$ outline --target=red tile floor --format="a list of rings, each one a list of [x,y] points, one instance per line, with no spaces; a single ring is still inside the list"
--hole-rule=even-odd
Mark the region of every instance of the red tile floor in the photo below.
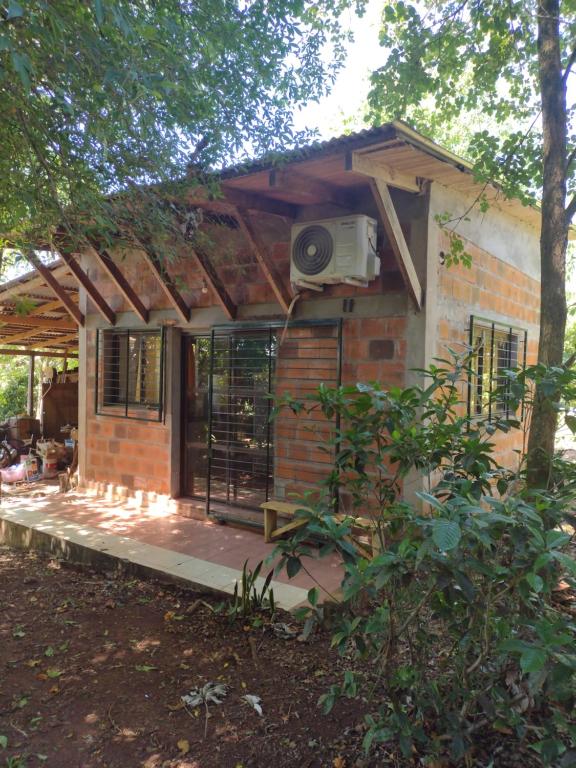
[[[209,521],[197,521],[169,511],[161,505],[141,509],[131,502],[118,503],[80,492],[60,493],[55,483],[44,482],[4,492],[7,486],[3,485],[2,505],[9,506],[25,503],[27,507],[33,506],[48,517],[52,515],[91,527],[221,565],[241,570],[247,559],[250,569],[273,553],[274,545],[265,543],[262,533],[230,525],[224,525]],[[340,562],[335,556],[322,559],[307,559],[303,561],[308,572],[303,571],[289,580],[284,570],[273,578],[277,581],[306,589],[319,585],[333,595],[338,589],[342,573]],[[263,568],[263,574],[267,573],[270,568]]]

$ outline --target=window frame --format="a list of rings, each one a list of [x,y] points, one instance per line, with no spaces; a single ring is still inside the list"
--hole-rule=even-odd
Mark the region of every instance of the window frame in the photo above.
[[[508,418],[515,415],[510,411],[509,403],[501,411],[496,411],[493,407],[494,400],[493,393],[498,386],[499,371],[521,366],[526,367],[527,343],[528,333],[527,329],[487,318],[471,314],[469,320],[469,346],[472,357],[469,369],[467,395],[467,414],[469,418],[486,419],[490,422],[495,418],[503,417]],[[478,393],[478,379],[485,374],[473,370],[478,358],[475,339],[479,331],[490,333],[489,365],[490,369],[488,389],[488,402],[479,412],[475,412],[475,406],[474,389]],[[515,336],[517,348],[515,365],[511,365],[511,349],[509,353],[509,364],[499,367],[496,358],[496,367],[494,366],[495,358],[499,355],[495,345],[496,336],[504,334],[510,339]],[[519,420],[523,420],[525,407],[524,400],[522,400]],[[522,344],[522,360],[520,360],[520,348]],[[479,395],[482,396],[484,387]]]
[[[162,422],[164,417],[165,387],[165,328],[134,328],[98,328],[96,336],[96,352],[95,359],[96,363],[95,384],[95,414],[99,416],[108,416],[130,420],[149,422]],[[106,386],[104,370],[104,380],[101,379],[100,372],[101,356],[105,343],[119,344],[124,337],[128,343],[131,335],[137,335],[141,337],[158,337],[160,345],[157,376],[158,396],[158,402],[152,406],[132,400],[128,397],[129,387],[130,367],[128,355],[124,364],[126,369],[124,375],[126,382],[125,390],[126,396],[113,403],[107,403],[105,388]],[[120,353],[114,361],[115,374],[120,380],[122,373],[122,362]],[[130,408],[139,412],[130,414]],[[106,336],[111,337],[107,341]],[[147,412],[151,415],[143,415]]]

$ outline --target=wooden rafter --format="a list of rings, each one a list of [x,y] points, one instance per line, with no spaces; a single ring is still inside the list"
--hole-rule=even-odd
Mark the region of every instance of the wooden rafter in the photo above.
[[[250,247],[253,254],[284,312],[288,313],[292,301],[291,297],[275,267],[274,263],[269,259],[266,246],[262,242],[259,235],[250,220],[248,212],[244,209],[240,208],[235,208],[235,215],[241,230]]]
[[[37,256],[31,251],[26,254],[28,260],[62,303],[66,310],[79,326],[83,326],[85,321],[84,316],[78,307],[70,298],[68,294],[54,276],[49,268],[45,266]]]
[[[88,295],[95,305],[100,313],[110,325],[115,325],[116,321],[116,316],[114,312],[102,296],[92,281],[77,262],[73,255],[61,249],[60,255],[63,260],[68,266],[70,270],[78,282],[86,291]]]
[[[136,247],[141,251],[147,264],[157,280],[157,281],[177,313],[184,322],[188,323],[190,319],[190,309],[185,302],[175,285],[173,280],[160,260],[153,246],[136,238],[135,243]]]
[[[20,332],[6,336],[0,338],[0,344],[10,344],[19,343],[41,332],[38,328],[30,328],[25,331]]]
[[[53,330],[72,331],[77,330],[77,325],[66,320],[46,318],[42,317],[33,317],[29,315],[19,315],[15,313],[4,313],[0,315],[0,327],[3,325],[13,325]]]
[[[149,312],[106,249],[99,248],[96,243],[91,243],[92,250],[99,264],[116,286],[132,309],[140,318],[145,323],[149,323]]]
[[[62,346],[68,342],[78,340],[78,333],[58,337],[44,341],[39,341],[34,344],[34,346],[41,348],[55,347]]]
[[[37,315],[41,315],[47,312],[52,312],[59,309],[64,309],[64,308],[60,299],[55,299],[57,300],[47,302],[40,306],[36,306],[29,314],[33,316]],[[77,303],[78,299],[78,295],[74,293],[75,294],[69,294],[72,301]]]
[[[237,312],[237,307],[228,292],[217,272],[208,255],[194,247],[193,238],[188,236],[186,232],[186,223],[181,214],[175,212],[174,221],[174,226],[176,231],[182,234],[186,243],[187,251],[199,270],[206,284],[211,290],[216,300],[221,307],[223,311],[230,320],[235,319]]]
[[[189,252],[199,269],[211,290],[215,298],[228,318],[232,320],[236,318],[237,308],[209,259],[207,255],[190,247]]]
[[[381,219],[406,285],[418,309],[422,307],[423,292],[413,262],[411,255],[402,230],[388,187],[385,183],[378,178],[370,178],[370,185],[378,210]]]

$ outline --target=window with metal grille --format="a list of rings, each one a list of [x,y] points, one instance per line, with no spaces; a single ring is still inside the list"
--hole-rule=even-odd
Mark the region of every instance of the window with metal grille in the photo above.
[[[96,354],[97,358],[96,373],[96,414],[107,415],[149,421],[161,421],[163,406],[163,377],[164,335],[162,329],[148,330],[107,329],[98,331]]]
[[[518,414],[513,413],[506,395],[508,380],[505,371],[526,364],[526,351],[527,331],[471,316],[469,334],[469,343],[474,351],[471,363],[468,387],[468,415],[492,418],[497,416],[504,417],[518,416],[522,417],[524,413]]]

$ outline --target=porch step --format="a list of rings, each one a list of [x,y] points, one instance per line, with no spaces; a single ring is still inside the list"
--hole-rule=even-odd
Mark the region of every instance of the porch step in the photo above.
[[[241,581],[242,574],[239,570],[115,534],[53,515],[49,515],[38,509],[19,504],[17,508],[0,508],[0,543],[13,547],[41,551],[69,561],[89,565],[98,570],[117,570],[141,577],[152,577],[169,582],[183,584],[194,589],[232,595],[237,582]],[[277,606],[285,610],[291,610],[306,602],[308,590],[272,580],[271,585]],[[263,588],[264,578],[258,578],[257,588]]]

